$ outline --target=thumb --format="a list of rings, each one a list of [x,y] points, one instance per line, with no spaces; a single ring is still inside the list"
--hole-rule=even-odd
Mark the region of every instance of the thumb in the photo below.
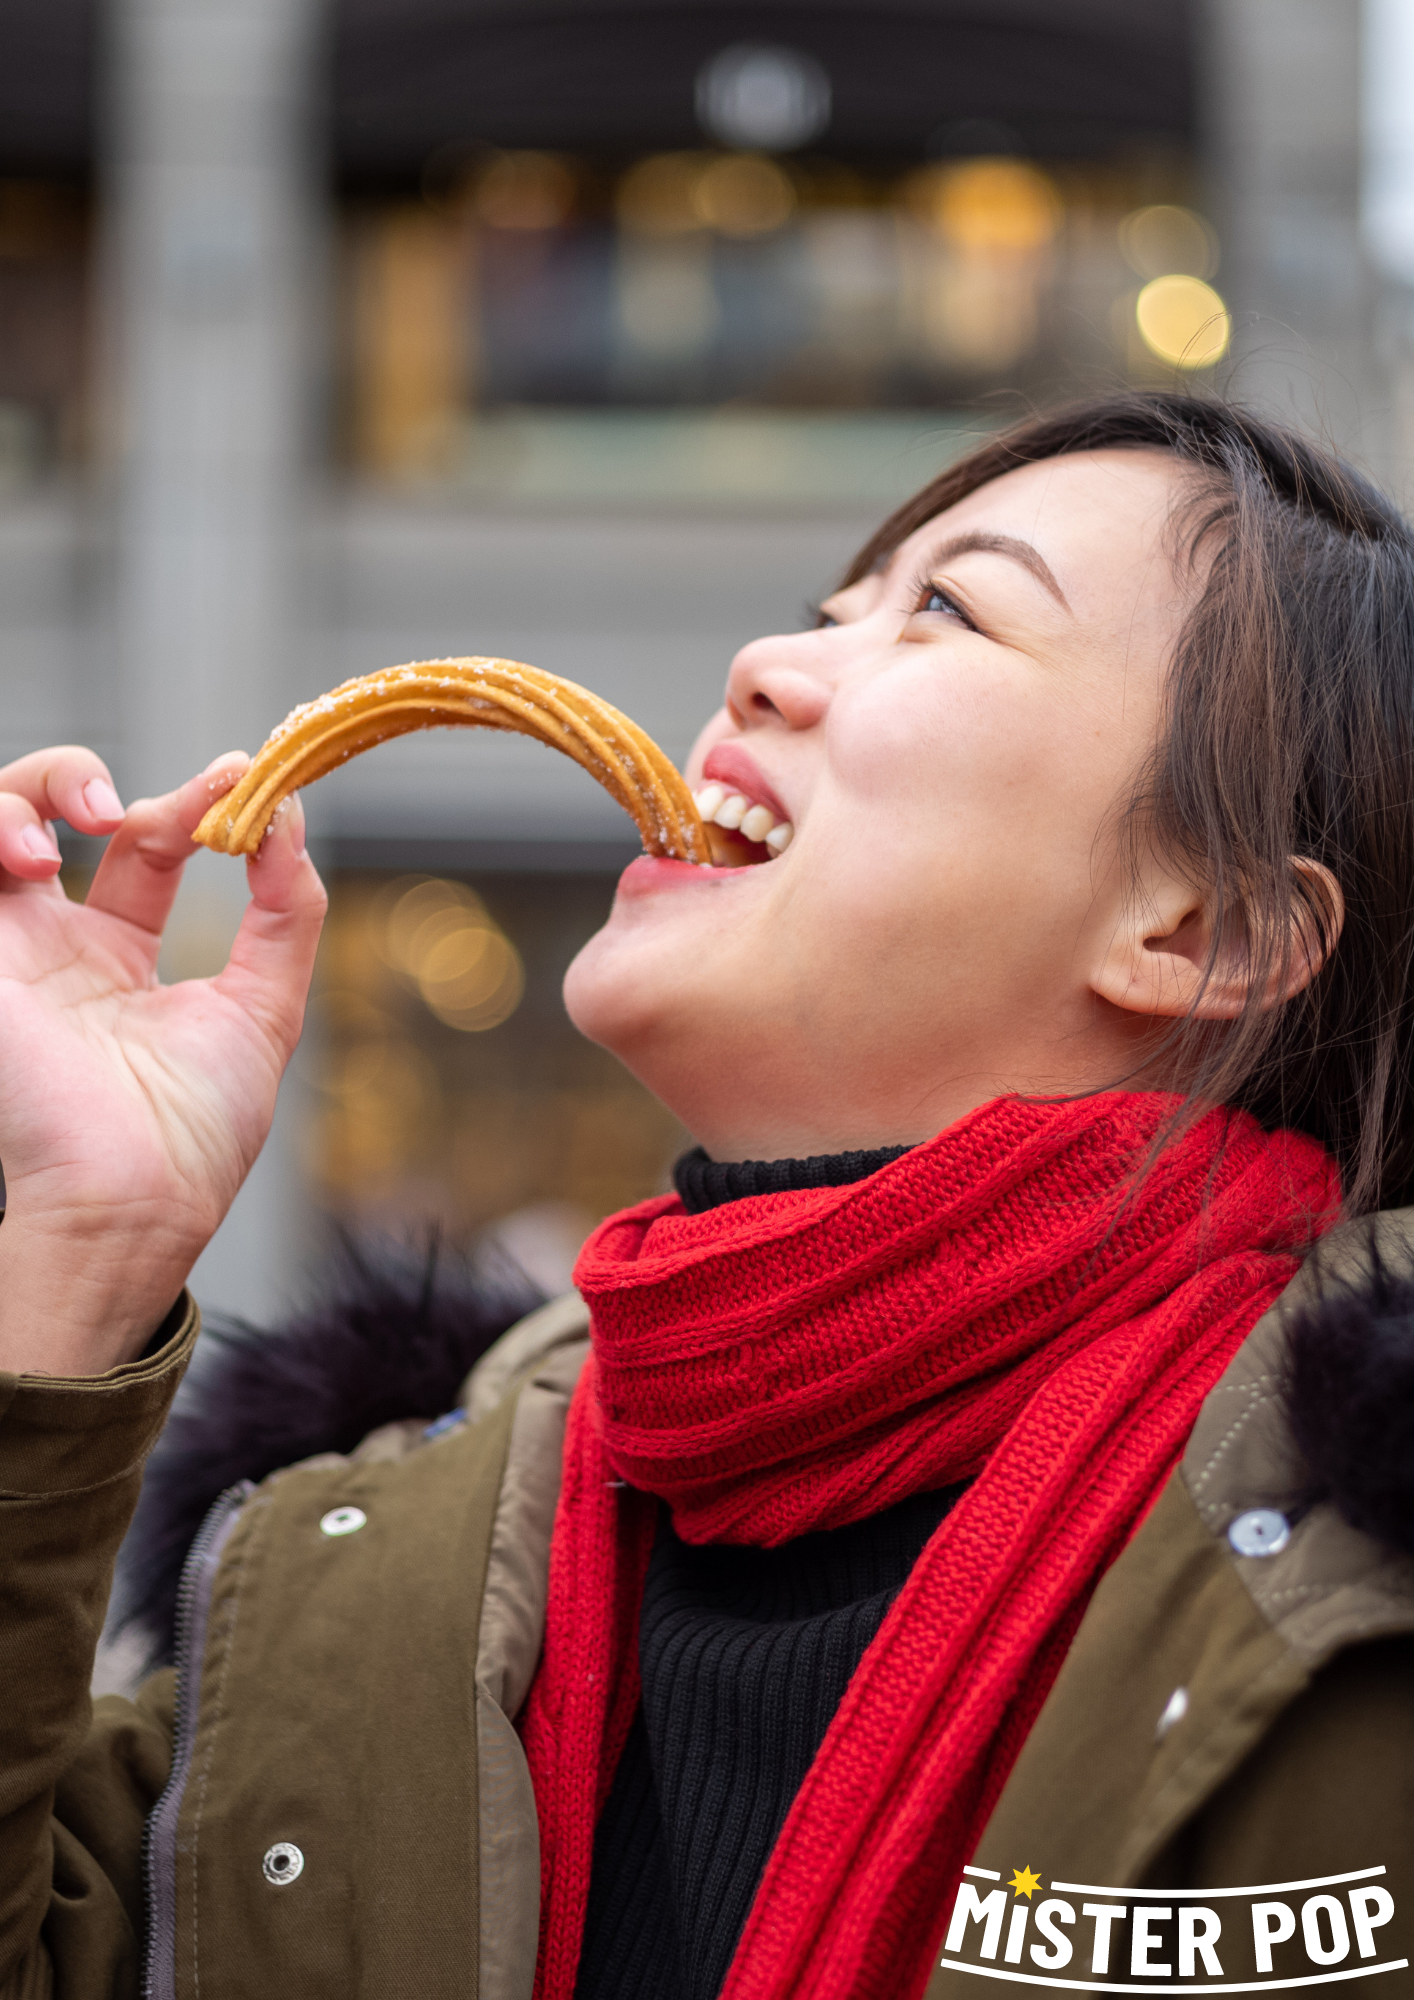
[[[247,878],[252,897],[235,938],[228,963],[212,984],[266,1031],[286,1061],[301,1033],[306,999],[327,904],[326,891],[306,851],[304,813],[297,793],[281,806],[257,854],[247,864]]]

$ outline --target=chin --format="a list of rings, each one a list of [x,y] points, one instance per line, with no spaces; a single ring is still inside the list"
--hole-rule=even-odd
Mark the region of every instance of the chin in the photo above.
[[[648,940],[616,931],[612,920],[583,946],[564,975],[563,998],[572,1023],[586,1038],[610,1050],[638,1074],[635,1056],[679,1030],[691,1001],[684,981],[666,952]]]

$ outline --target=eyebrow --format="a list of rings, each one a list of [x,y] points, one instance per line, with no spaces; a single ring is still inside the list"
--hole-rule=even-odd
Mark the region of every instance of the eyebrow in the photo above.
[[[1069,612],[1071,608],[1053,572],[1038,551],[1028,542],[1010,535],[977,530],[950,537],[931,554],[930,562],[939,563],[970,553],[993,553],[1015,561],[1028,570],[1055,599]]]

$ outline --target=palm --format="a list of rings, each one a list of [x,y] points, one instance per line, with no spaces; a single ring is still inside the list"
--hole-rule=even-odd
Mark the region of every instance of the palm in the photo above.
[[[104,1202],[116,1213],[142,1214],[167,1235],[189,1234],[199,1247],[214,1229],[258,1151],[269,1121],[285,1055],[268,1030],[209,979],[165,987],[155,982],[158,937],[118,917],[70,902],[55,884],[0,898],[0,1012],[6,1055],[0,1071],[0,1151],[13,1204],[28,1182],[49,1212]]]
[[[163,1317],[247,1173],[268,1131],[281,1073],[297,1040],[324,907],[323,889],[302,847],[302,817],[295,807],[247,869],[252,896],[226,967],[216,978],[163,986],[155,978],[161,937],[199,818],[249,760],[239,757],[124,815],[100,763],[86,750],[40,752],[0,771],[0,1158],[7,1204],[0,1234],[0,1367],[84,1374],[134,1354]],[[59,856],[42,824],[61,815],[85,832],[114,832],[84,904],[69,902],[55,879]],[[88,802],[97,782],[108,801],[101,812]]]

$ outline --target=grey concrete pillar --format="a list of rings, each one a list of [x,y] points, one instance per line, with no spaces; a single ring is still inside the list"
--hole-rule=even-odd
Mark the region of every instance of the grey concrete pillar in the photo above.
[[[228,747],[255,748],[286,708],[297,622],[300,505],[312,420],[320,405],[314,358],[322,269],[317,190],[317,78],[321,45],[319,0],[109,0],[106,190],[110,372],[116,509],[116,606],[121,705],[119,776],[127,797],[168,789]],[[202,1302],[259,1316],[286,1290],[297,1248],[298,1207],[292,1149],[279,1130],[195,1276]],[[165,967],[172,977],[216,968],[246,897],[241,865],[205,855],[192,864],[170,935]]]
[[[1414,501],[1414,10],[1407,0],[1364,0],[1362,34],[1363,233],[1366,246],[1382,282],[1378,321],[1382,357],[1392,379],[1394,398],[1391,447],[1399,462],[1390,482],[1408,512]]]
[[[1201,0],[1200,82],[1208,206],[1223,239],[1223,264],[1217,282],[1237,317],[1229,387],[1244,400],[1310,425],[1385,476],[1392,470],[1389,425],[1391,394],[1375,336],[1377,285],[1361,241],[1361,0]]]

